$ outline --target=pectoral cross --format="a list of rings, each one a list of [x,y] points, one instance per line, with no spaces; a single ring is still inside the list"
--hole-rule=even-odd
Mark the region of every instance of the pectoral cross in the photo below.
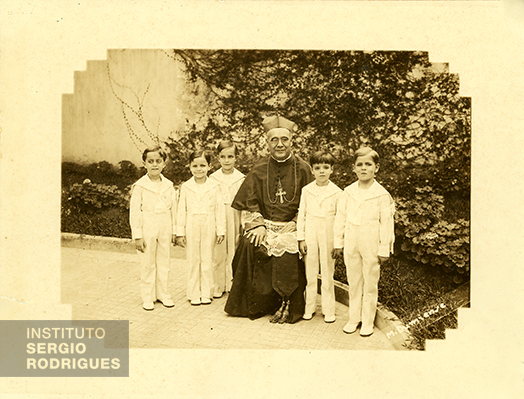
[[[283,204],[284,202],[284,197],[286,194],[286,193],[283,189],[280,179],[278,181],[277,187],[277,191],[275,195],[276,197],[280,197],[280,203]]]

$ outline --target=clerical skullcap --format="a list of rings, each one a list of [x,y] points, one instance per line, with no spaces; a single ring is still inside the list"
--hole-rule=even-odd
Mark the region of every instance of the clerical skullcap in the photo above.
[[[298,130],[298,126],[293,122],[281,116],[270,116],[263,120],[262,124],[266,132],[276,128],[284,128],[290,131],[290,132],[294,132]]]

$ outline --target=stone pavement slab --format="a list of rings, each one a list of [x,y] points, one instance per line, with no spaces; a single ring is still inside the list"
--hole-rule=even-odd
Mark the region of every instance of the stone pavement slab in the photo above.
[[[322,350],[359,349],[364,350],[395,349],[382,330],[375,327],[375,333],[369,337],[361,337],[358,333],[346,334],[341,330],[347,321],[348,307],[337,302],[336,307],[337,322],[326,324],[320,310],[320,294],[318,298],[317,312],[311,321],[302,320],[294,324],[271,324],[268,316],[255,320],[227,315],[224,311],[227,295],[213,301],[210,305],[191,306],[186,296],[188,265],[186,259],[171,258],[170,291],[176,307],[166,308],[159,302],[155,303],[155,309],[149,312],[142,309],[139,285],[140,268],[138,256],[130,253],[76,248],[62,247],[61,272],[61,303],[72,305],[72,320],[130,320],[130,348],[155,348],[282,349]]]

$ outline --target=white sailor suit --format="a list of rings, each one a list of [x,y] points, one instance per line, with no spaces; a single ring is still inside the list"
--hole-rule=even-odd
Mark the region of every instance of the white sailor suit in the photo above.
[[[362,329],[372,327],[374,322],[378,297],[378,284],[380,273],[378,256],[387,257],[393,252],[394,234],[394,203],[388,191],[375,180],[369,189],[360,189],[357,181],[346,188],[341,196],[335,220],[335,249],[343,248],[349,287],[349,323],[357,324],[362,321]]]
[[[225,217],[225,209],[218,182],[214,179],[208,178],[204,184],[197,184],[193,177],[181,185],[177,216],[177,236],[186,236],[187,246],[187,258],[189,262],[189,271],[187,295],[190,301],[199,301],[203,298],[212,298],[214,291],[213,264],[213,254],[217,235],[225,235],[226,226]]]
[[[224,291],[229,292],[232,284],[232,261],[238,242],[240,230],[241,216],[241,212],[234,209],[231,206],[232,201],[239,189],[245,179],[245,175],[236,169],[229,175],[224,174],[221,168],[209,176],[210,178],[216,180],[219,184],[222,199],[225,207],[226,227],[226,234],[223,241],[215,246],[214,259],[214,294],[219,297]]]
[[[335,316],[335,297],[333,276],[335,261],[331,255],[334,245],[334,232],[333,228],[337,206],[337,201],[342,190],[329,180],[328,186],[319,186],[315,181],[303,187],[298,214],[297,225],[297,238],[299,242],[305,240],[307,247],[307,254],[305,258],[305,266],[307,282],[305,293],[305,314],[315,313],[317,293],[317,279],[320,267],[322,281],[321,288],[321,295],[322,311],[324,315],[330,317]]]
[[[141,293],[143,302],[154,302],[158,300],[164,301],[172,298],[168,290],[168,283],[171,239],[175,231],[175,221],[177,202],[173,183],[162,175],[160,184],[151,181],[147,173],[133,185],[130,203],[130,222],[133,239],[143,238],[145,245],[144,252],[138,252],[141,263]]]

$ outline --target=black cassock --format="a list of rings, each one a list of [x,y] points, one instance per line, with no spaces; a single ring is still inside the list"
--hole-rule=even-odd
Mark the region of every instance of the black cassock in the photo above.
[[[269,256],[266,249],[263,245],[256,247],[242,235],[233,260],[233,282],[225,308],[226,313],[235,316],[246,316],[252,319],[277,312],[282,302],[282,298],[290,298],[288,322],[295,322],[302,317],[305,305],[304,294],[306,283],[304,262],[299,258],[299,254],[286,252],[281,256]],[[247,175],[232,204],[233,209],[260,213],[264,218],[273,222],[288,222],[296,219],[302,187],[314,180],[308,164],[294,154],[285,162],[279,162],[270,157],[259,161]],[[264,224],[264,219],[258,218],[245,227],[248,230]]]

